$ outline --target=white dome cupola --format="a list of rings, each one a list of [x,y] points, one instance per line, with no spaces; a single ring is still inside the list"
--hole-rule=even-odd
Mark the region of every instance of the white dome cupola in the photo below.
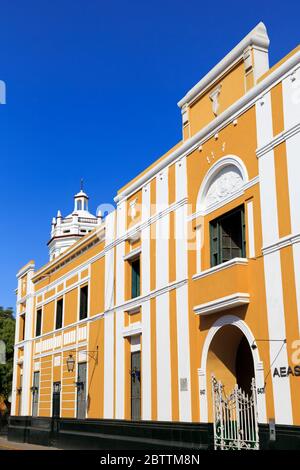
[[[88,209],[88,203],[89,197],[84,191],[82,181],[81,184],[81,189],[74,197],[74,208],[73,212],[65,217],[62,216],[62,215],[59,209],[56,217],[53,217],[51,227],[51,238],[48,243],[50,260],[52,260],[58,256],[71,246],[78,240],[101,224],[102,220],[101,215],[96,216],[90,213]]]
[[[74,197],[74,212],[81,213],[83,212],[88,213],[88,202],[89,198],[82,188],[79,193],[77,193]]]

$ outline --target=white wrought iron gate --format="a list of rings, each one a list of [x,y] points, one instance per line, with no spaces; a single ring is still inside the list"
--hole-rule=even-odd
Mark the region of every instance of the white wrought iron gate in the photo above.
[[[251,388],[251,393],[249,396],[236,385],[230,395],[226,397],[222,383],[218,381],[212,376],[213,413],[214,423],[214,446],[215,450],[259,450],[259,441],[257,411],[257,405],[255,379],[252,379]]]

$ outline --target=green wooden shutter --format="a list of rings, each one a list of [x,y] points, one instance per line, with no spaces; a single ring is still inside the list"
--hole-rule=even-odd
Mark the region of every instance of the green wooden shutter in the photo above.
[[[214,221],[210,223],[210,247],[211,261],[211,265],[212,267],[218,265],[220,261],[220,232],[219,225],[217,221]]]
[[[132,271],[132,298],[138,297],[140,294],[140,259],[136,259],[131,263]]]

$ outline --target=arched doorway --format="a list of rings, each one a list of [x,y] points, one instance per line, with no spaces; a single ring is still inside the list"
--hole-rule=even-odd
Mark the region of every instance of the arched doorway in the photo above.
[[[229,314],[218,318],[208,331],[203,345],[200,366],[198,370],[200,417],[200,422],[212,422],[212,400],[211,375],[213,372],[217,379],[223,381],[226,388],[226,392],[230,393],[234,385],[239,381],[240,386],[246,388],[250,376],[255,378],[257,390],[264,388],[264,367],[260,357],[258,348],[252,350],[251,345],[255,340],[254,336],[249,327],[242,319],[235,315]],[[257,395],[258,417],[260,423],[267,423],[266,408],[266,400],[265,393],[260,393]],[[215,337],[219,339],[214,343]],[[215,336],[222,332],[221,336]],[[238,355],[238,362],[235,361]],[[239,346],[241,347],[237,355]],[[245,386],[246,377],[248,379]],[[252,366],[254,370],[252,373]]]
[[[251,390],[251,382],[254,375],[254,364],[252,352],[249,343],[241,330],[233,325],[226,325],[219,329],[213,338],[210,344],[207,357],[207,367],[208,379],[213,375],[223,383],[226,393],[230,393],[236,383],[244,391],[249,394]]]

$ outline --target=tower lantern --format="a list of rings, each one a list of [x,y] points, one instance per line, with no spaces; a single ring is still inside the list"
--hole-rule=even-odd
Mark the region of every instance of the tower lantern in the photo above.
[[[74,197],[74,208],[72,213],[65,217],[64,218],[59,210],[57,216],[52,219],[51,230],[51,238],[48,243],[50,260],[52,260],[58,256],[66,250],[78,240],[101,224],[102,219],[90,213],[88,207],[89,196],[83,191],[83,180],[81,180],[81,185],[80,190]]]

